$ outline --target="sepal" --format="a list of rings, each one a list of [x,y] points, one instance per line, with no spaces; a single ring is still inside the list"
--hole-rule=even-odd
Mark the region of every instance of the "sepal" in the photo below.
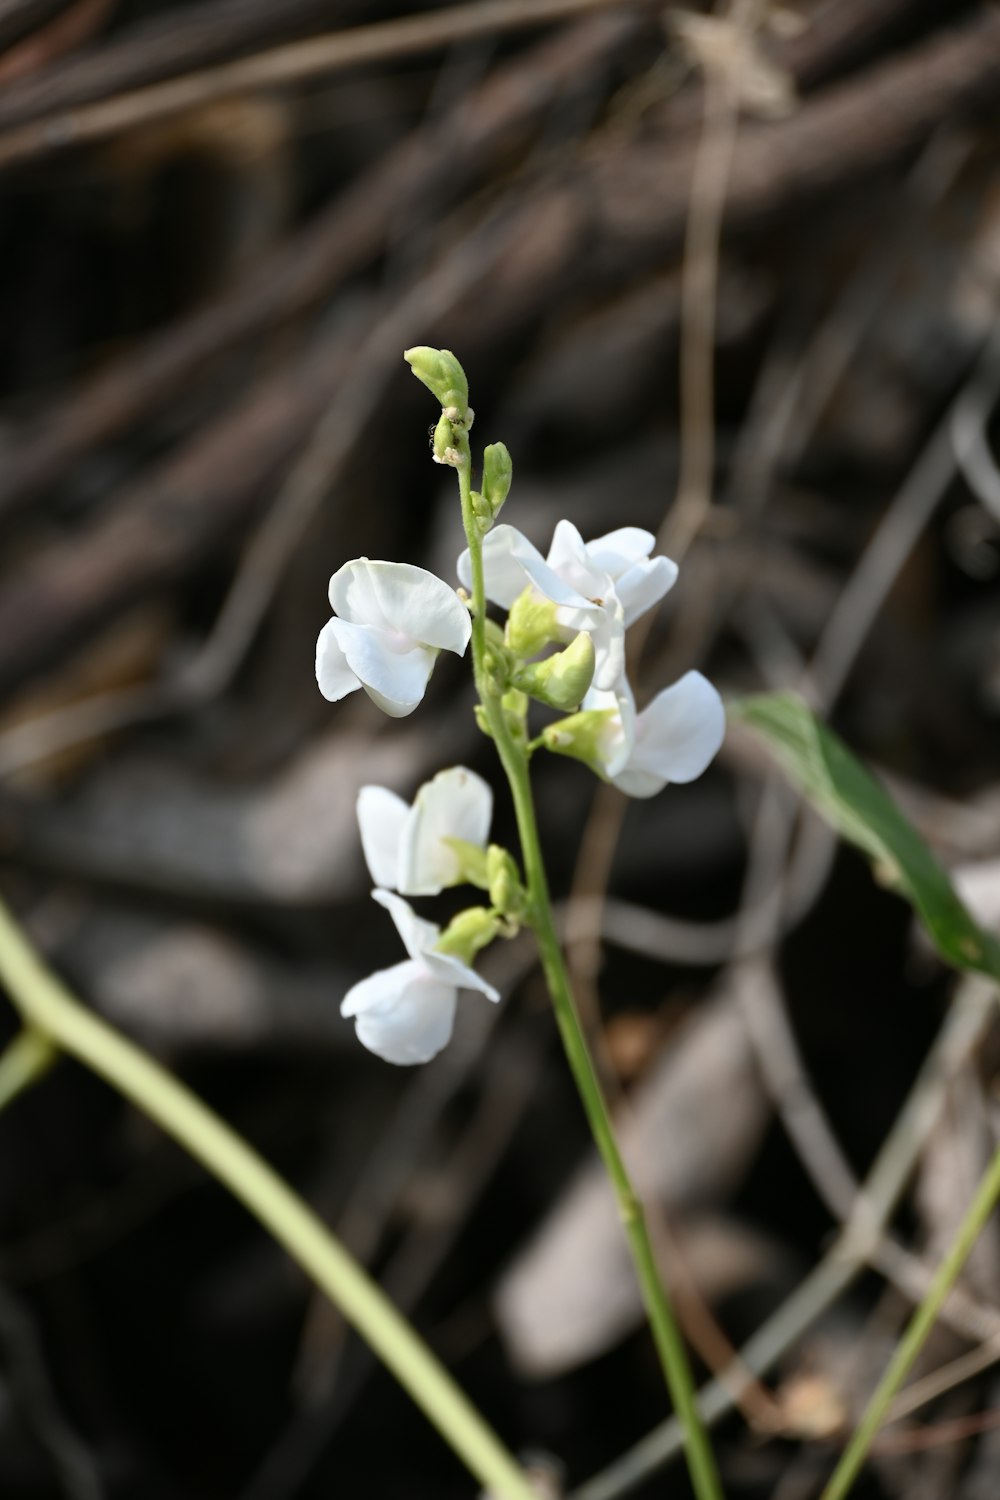
[[[564,711],[575,708],[581,703],[593,681],[595,666],[595,647],[589,634],[581,631],[567,648],[539,662],[527,664],[518,669],[514,677],[515,684],[520,690],[552,707]]]
[[[587,709],[544,727],[541,737],[546,748],[553,752],[577,759],[585,763],[598,775],[606,780],[607,740],[618,716],[614,709]]]
[[[478,952],[490,944],[499,933],[502,921],[498,914],[482,906],[469,908],[457,914],[448,925],[437,942],[435,951],[458,958],[462,963],[471,966]]]
[[[510,649],[521,659],[526,660],[536,655],[549,644],[559,639],[560,629],[557,618],[557,606],[529,585],[517,597],[511,606],[505,628],[505,638]]]

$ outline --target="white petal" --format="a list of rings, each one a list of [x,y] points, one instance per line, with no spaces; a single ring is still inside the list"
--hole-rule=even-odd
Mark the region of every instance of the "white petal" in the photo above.
[[[398,889],[399,858],[403,829],[409,810],[404,800],[386,788],[374,785],[366,785],[360,789],[357,801],[357,816],[364,855],[372,879],[377,886]]]
[[[608,572],[597,565],[577,528],[568,520],[560,520],[556,526],[547,558],[547,565],[556,571],[565,584],[573,588],[586,599],[591,600],[602,598],[612,580]]]
[[[687,783],[702,774],[721,746],[725,730],[725,711],[717,691],[700,673],[692,671],[657,696],[637,718],[635,747],[622,774],[614,776],[615,784],[629,795],[644,797],[653,795],[668,783]]]
[[[613,586],[608,586],[605,596],[605,602],[596,626],[590,628],[595,650],[595,665],[593,683],[598,689],[616,691],[625,671],[625,627],[624,610]]]
[[[677,565],[664,555],[635,563],[616,580],[616,591],[623,605],[626,628],[632,624],[662,599],[676,581],[679,571]]]
[[[372,578],[370,559],[363,557],[346,563],[331,577],[329,585],[329,598],[331,606],[341,618],[355,624],[369,624],[386,629],[387,623],[380,609]]]
[[[386,889],[376,889],[371,893],[374,900],[388,911],[411,959],[423,963],[427,953],[433,950],[440,936],[440,927],[419,917],[402,897]]]
[[[622,527],[587,542],[587,552],[594,566],[609,574],[612,580],[617,580],[635,564],[649,557],[656,540],[653,533],[639,527]]]
[[[361,682],[348,664],[343,651],[336,638],[336,634],[332,627],[338,622],[330,621],[321,631],[317,641],[316,656],[316,677],[321,692],[328,701],[335,702],[361,687]]]
[[[464,654],[471,634],[471,623],[468,610],[451,587],[433,573],[410,564],[358,559],[341,568],[330,581],[330,597],[332,606],[342,618],[358,625],[369,625],[396,633],[408,641]]]
[[[403,717],[412,712],[422,700],[437,654],[433,649],[419,644],[399,650],[400,642],[383,630],[334,618],[327,627],[335,636],[350,667],[376,705],[392,717]]]
[[[429,952],[424,955],[423,961],[431,973],[442,982],[447,982],[460,989],[468,989],[478,991],[494,1002],[499,1001],[500,995],[497,989],[454,955]]]
[[[341,1015],[354,1018],[357,1036],[364,1046],[388,1062],[399,1065],[411,1065],[427,1062],[443,1049],[452,1036],[457,999],[456,986],[429,975],[420,963],[406,961],[370,976],[353,987],[342,1001]]]
[[[492,790],[482,778],[464,767],[455,767],[441,772],[419,789],[402,834],[400,849],[398,889],[405,895],[431,895],[460,882],[461,872],[458,857],[444,840],[449,837],[485,848],[492,814]]]
[[[502,524],[493,528],[484,539],[483,554],[486,594],[491,601],[507,609],[530,583],[547,599],[588,611],[588,618],[594,613],[590,598],[579,593],[549,565],[530,541],[514,527]],[[458,559],[459,576],[467,587],[471,587],[471,571],[467,551]]]
[[[454,988],[466,988],[478,991],[495,1001],[500,1000],[499,992],[491,985],[454,955],[437,953],[433,950],[440,936],[440,927],[417,916],[407,901],[395,893],[382,889],[376,889],[371,893],[374,900],[388,910],[411,959],[417,963],[424,973]]]

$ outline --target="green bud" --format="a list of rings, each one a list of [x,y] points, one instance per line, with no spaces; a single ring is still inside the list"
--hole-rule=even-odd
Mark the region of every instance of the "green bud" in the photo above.
[[[511,486],[512,470],[512,461],[508,450],[502,442],[486,446],[483,457],[483,475],[482,494],[491,518],[495,519],[508,495]]]
[[[567,710],[579,705],[592,683],[595,665],[595,652],[593,642],[589,634],[581,631],[567,648],[539,662],[522,666],[515,674],[515,685],[530,696],[558,709]]]
[[[505,634],[508,646],[519,657],[526,660],[535,655],[553,641],[558,639],[557,608],[555,604],[535,593],[530,584],[515,600],[508,615]]]
[[[454,955],[467,965],[472,964],[477,953],[490,944],[498,934],[501,924],[499,916],[485,907],[480,906],[466,909],[455,916],[444,931],[436,945],[436,952]]]
[[[481,732],[489,738],[493,737],[487,714],[484,706],[480,703],[476,703],[473,710],[476,723]]]
[[[432,446],[433,457],[435,462],[452,466],[458,466],[461,460],[461,455],[457,445],[453,423],[447,413],[443,413],[434,430]]]
[[[445,837],[442,841],[454,852],[458,861],[460,877],[456,884],[465,882],[484,890],[489,890],[488,858],[486,850],[479,846],[457,838]]]
[[[508,729],[516,741],[523,742],[527,740],[527,727],[526,722],[529,703],[527,695],[514,688],[509,688],[502,697],[501,703]]]
[[[480,492],[472,491],[470,496],[472,509],[480,533],[484,535],[491,529],[493,522],[493,516],[487,501]]]
[[[507,919],[519,920],[525,911],[526,895],[516,863],[510,853],[500,846],[491,844],[486,854],[487,888],[492,906]]]
[[[612,723],[618,716],[614,709],[581,711],[545,727],[541,736],[546,748],[555,753],[562,754],[582,761],[604,779],[607,760],[607,735]]]
[[[458,360],[450,350],[440,350],[425,346],[418,346],[404,351],[404,359],[409,363],[414,374],[431,392],[438,400],[443,408],[457,408],[456,416],[460,421],[472,423],[467,417],[469,398],[467,378]]]

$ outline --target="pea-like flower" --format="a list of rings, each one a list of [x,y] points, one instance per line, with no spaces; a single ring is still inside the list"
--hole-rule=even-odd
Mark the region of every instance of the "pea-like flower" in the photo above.
[[[317,642],[316,675],[320,690],[329,701],[337,701],[361,687],[385,713],[397,718],[410,714],[422,699],[440,649],[463,655],[472,633],[468,611],[454,590],[433,574],[413,565],[359,558],[344,565],[330,579],[329,596],[335,615],[321,631]]]
[[[678,577],[677,565],[664,556],[650,557],[656,539],[652,533],[638,527],[623,527],[585,543],[578,529],[569,520],[558,521],[547,558],[515,527],[499,524],[483,541],[483,555],[486,595],[492,602],[509,609],[527,586],[555,606],[555,623],[563,640],[585,630],[593,637],[596,657],[594,684],[600,690],[614,690],[624,674],[624,630],[662,599]],[[467,588],[471,583],[471,566],[467,549],[458,560],[458,575]]]
[[[691,671],[660,693],[638,714],[631,689],[624,677],[615,692],[591,689],[579,713],[549,726],[543,732],[547,748],[582,760],[627,795],[643,799],[658,794],[667,784],[690,782],[703,773],[720,748],[725,734],[725,710],[718,692],[700,672]]]
[[[362,844],[370,875],[377,886],[409,895],[433,895],[466,879],[463,861],[453,840],[485,850],[491,821],[493,797],[488,783],[466,767],[455,767],[442,771],[419,789],[411,806],[392,791],[376,785],[365,785],[358,795],[357,811]]]
[[[405,900],[390,891],[379,889],[372,892],[373,898],[388,910],[409,955],[407,960],[373,974],[352,987],[341,1004],[341,1015],[354,1019],[357,1037],[367,1049],[394,1065],[411,1065],[427,1062],[446,1046],[452,1034],[459,990],[474,989],[493,1001],[499,1001],[499,992],[454,955],[434,951],[442,933],[439,927],[417,916]]]

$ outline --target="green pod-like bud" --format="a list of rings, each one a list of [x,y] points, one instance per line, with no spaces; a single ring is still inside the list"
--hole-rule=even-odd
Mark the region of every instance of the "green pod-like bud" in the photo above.
[[[591,686],[595,667],[595,652],[593,642],[589,634],[581,631],[567,648],[539,662],[523,665],[515,674],[514,681],[516,686],[531,697],[563,711],[577,707]]]
[[[454,955],[467,965],[472,965],[477,953],[487,946],[498,934],[501,924],[498,914],[480,906],[466,909],[455,916],[442,934],[436,945],[436,952]]]
[[[532,657],[558,638],[557,605],[539,595],[529,585],[515,600],[509,612],[505,632],[506,642],[510,649],[524,661]]]
[[[464,370],[456,357],[450,350],[433,348],[426,346],[417,346],[404,351],[404,358],[409,364],[415,376],[431,391],[443,408],[457,408],[460,419],[466,422],[469,402],[468,382]]]
[[[491,904],[506,920],[517,922],[523,915],[526,904],[526,895],[517,865],[510,852],[500,846],[490,844],[486,854],[487,887]]]
[[[508,495],[511,486],[512,472],[512,462],[507,446],[501,443],[487,445],[484,451],[483,460],[483,471],[482,494],[491,518],[495,519]]]
[[[541,737],[546,748],[550,751],[577,759],[584,763],[605,780],[610,748],[608,742],[618,716],[614,708],[579,712],[545,727]]]

